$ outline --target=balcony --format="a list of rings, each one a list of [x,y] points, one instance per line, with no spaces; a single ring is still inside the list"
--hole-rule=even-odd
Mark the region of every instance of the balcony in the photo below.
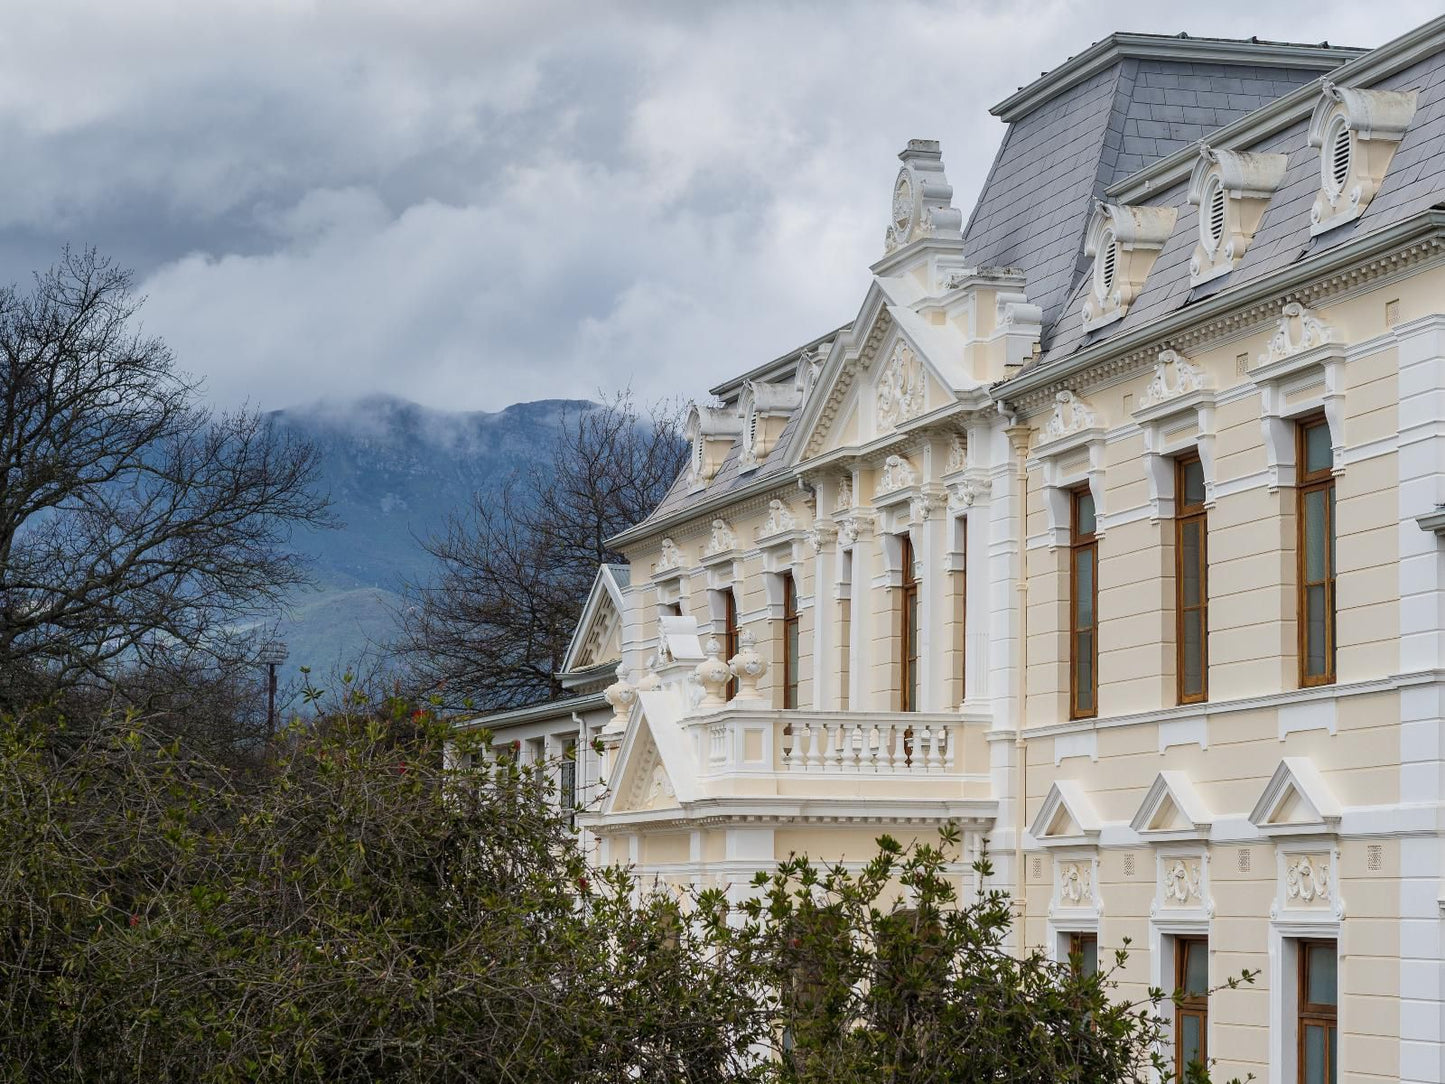
[[[989,756],[986,742],[987,720],[954,713],[919,713],[782,710],[735,703],[708,714],[680,719],[696,764],[699,784],[710,793],[901,797],[986,797],[989,792]]]

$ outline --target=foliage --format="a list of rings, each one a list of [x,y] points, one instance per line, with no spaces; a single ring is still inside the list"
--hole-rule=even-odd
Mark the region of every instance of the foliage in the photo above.
[[[856,872],[794,858],[756,879],[757,898],[736,906],[721,887],[687,892],[640,885],[627,870],[589,865],[554,798],[553,766],[520,767],[509,758],[470,765],[492,736],[456,733],[429,708],[395,697],[372,709],[352,690],[336,705],[309,688],[312,716],[277,738],[264,762],[219,765],[201,745],[134,714],[83,723],[46,710],[0,718],[0,1079],[16,1081],[487,1081],[805,1084],[827,1081],[1140,1081],[1156,1063],[1163,991],[1136,1005],[1116,1001],[1118,967],[1097,976],[1008,948],[1010,901],[996,890],[960,901],[955,830],[935,845],[880,839],[878,855]],[[985,856],[975,868],[981,884],[992,875]]]
[[[753,882],[761,895],[743,904],[741,926],[714,925],[741,969],[765,992],[776,1050],[772,1080],[785,1084],[861,1081],[918,1084],[940,1081],[996,1081],[1020,1084],[1169,1081],[1172,1073],[1160,1054],[1166,993],[1152,989],[1142,1005],[1115,1000],[1118,973],[1127,962],[1127,949],[1118,951],[1112,968],[1088,975],[1075,962],[1051,962],[1036,948],[1019,957],[1005,944],[1012,925],[1011,901],[1003,891],[983,890],[969,902],[960,901],[954,863],[959,833],[949,827],[938,846],[879,838],[877,855],[855,873],[840,865],[823,868],[796,856]],[[986,854],[972,867],[981,884],[993,873]],[[1208,1074],[1201,1065],[1190,1074],[1191,1084],[1207,1082]],[[714,911],[723,905],[716,896],[705,901]],[[1227,984],[1254,980],[1249,972]]]
[[[442,744],[450,735],[430,712],[395,699],[377,713],[349,703],[290,730],[261,771],[220,768],[177,739],[160,740],[135,716],[86,725],[78,742],[54,740],[65,721],[42,713],[4,719],[0,739],[0,1075],[15,1081],[349,1080],[470,1081],[740,1080],[755,1011],[730,985],[731,968],[667,893],[641,893],[623,871],[588,872],[564,818],[546,802],[547,774],[502,763],[470,770],[442,766]]]
[[[410,587],[411,604],[402,648],[425,686],[438,689],[450,704],[495,709],[561,697],[563,691],[557,676],[585,598],[601,563],[622,559],[605,544],[610,537],[644,519],[659,504],[680,473],[686,458],[678,411],[660,403],[647,414],[626,394],[566,419],[552,448],[507,482],[500,492],[477,496],[468,514],[451,517],[443,532],[425,542],[439,569],[431,582]]]
[[[286,544],[294,526],[326,524],[325,503],[309,493],[316,460],[309,445],[280,438],[254,410],[219,414],[197,405],[197,385],[181,375],[166,344],[140,332],[131,275],[92,252],[65,252],[57,266],[37,277],[32,290],[0,289],[0,502],[0,707],[16,708],[61,690],[106,688],[121,668],[142,668],[153,677],[179,655],[194,665],[239,657],[247,646],[233,634],[237,626],[269,614],[287,590],[304,580],[304,570]]]

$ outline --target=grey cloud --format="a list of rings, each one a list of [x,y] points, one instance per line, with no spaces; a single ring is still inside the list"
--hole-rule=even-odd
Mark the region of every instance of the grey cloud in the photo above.
[[[1344,2],[1258,6],[1237,0],[1185,13],[1134,0],[1109,4],[792,3],[723,5],[421,2],[401,4],[333,0],[309,6],[102,4],[17,8],[0,28],[0,276],[13,281],[50,260],[61,243],[94,243],[141,273],[147,328],[166,337],[218,402],[277,406],[329,396],[390,392],[436,406],[493,409],[520,398],[583,396],[629,383],[643,395],[696,394],[724,374],[747,368],[850,318],[880,246],[896,151],[910,136],[941,138],[958,205],[970,206],[1003,132],[986,107],[1114,28],[1375,44],[1435,14],[1425,2],[1366,12]]]

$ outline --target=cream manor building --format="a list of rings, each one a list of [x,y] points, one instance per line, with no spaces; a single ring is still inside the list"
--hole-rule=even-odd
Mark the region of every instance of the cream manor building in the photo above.
[[[602,568],[565,665],[576,699],[485,720],[530,759],[577,751],[561,787],[599,856],[671,883],[733,886],[796,851],[827,861],[863,861],[880,833],[926,838],[947,821],[966,830],[959,882],[973,888],[969,861],[986,839],[999,886],[1016,894],[1025,942],[1090,961],[1132,939],[1124,995],[1155,985],[1187,992],[1169,1011],[1175,1057],[1218,1056],[1221,1070],[1271,1081],[1445,1081],[1445,542],[1445,18],[1375,50],[1119,34],[1098,43],[993,108],[1008,128],[973,211],[955,208],[937,143],[913,140],[904,151],[871,283],[852,321],[830,334],[719,384],[690,414],[691,466],[651,517],[613,540],[628,565]],[[1243,968],[1262,972],[1255,986],[1197,995]]]

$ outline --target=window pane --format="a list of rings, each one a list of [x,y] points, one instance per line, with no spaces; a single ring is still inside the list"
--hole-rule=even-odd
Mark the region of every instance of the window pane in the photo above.
[[[1202,569],[1201,555],[1204,523],[1202,519],[1196,518],[1180,523],[1181,567],[1181,598],[1184,605],[1192,607],[1200,604],[1202,597],[1201,573]]]
[[[1305,470],[1312,473],[1317,471],[1328,470],[1332,468],[1332,453],[1328,426],[1324,423],[1317,423],[1305,427]]]
[[[1079,711],[1090,711],[1094,708],[1093,697],[1094,673],[1093,660],[1093,634],[1089,632],[1076,634],[1075,643],[1075,683],[1076,703]]]
[[[1329,1027],[1328,1032],[1329,1062],[1329,1084],[1336,1084],[1337,1080],[1338,1066],[1337,1032],[1336,1027]]]
[[[1081,958],[1081,973],[1087,976],[1095,974],[1098,969],[1097,953],[1098,949],[1096,936],[1086,935],[1078,938],[1074,948]]]
[[[1181,1027],[1179,1036],[1181,1063],[1185,1065],[1202,1060],[1202,1020],[1197,1014],[1182,1015],[1180,1022]]]
[[[1305,670],[1308,675],[1319,675],[1327,673],[1326,656],[1326,639],[1325,588],[1323,584],[1306,589],[1305,596],[1306,612],[1305,616],[1306,650]]]
[[[1308,946],[1307,975],[1307,998],[1310,1003],[1320,1005],[1336,1005],[1337,963],[1335,946],[1332,944]]]
[[[1204,662],[1204,613],[1198,609],[1182,614],[1182,660],[1183,664],[1182,687],[1185,695],[1195,695],[1203,692]]]
[[[1307,1084],[1327,1084],[1325,1044],[1326,1040],[1324,1027],[1307,1023],[1304,1027],[1304,1040],[1303,1044],[1304,1062],[1303,1081]]]
[[[1202,463],[1197,459],[1184,463],[1181,468],[1183,487],[1182,500],[1184,505],[1198,505],[1203,503],[1205,499],[1205,489]]]
[[[1075,599],[1075,616],[1074,623],[1076,628],[1085,628],[1092,627],[1094,623],[1094,569],[1095,553],[1092,547],[1076,551],[1074,555],[1075,569],[1074,591]]]
[[[1307,492],[1304,496],[1304,530],[1305,574],[1306,582],[1312,583],[1322,581],[1327,573],[1327,533],[1326,504],[1329,494],[1327,488]]]
[[[1207,946],[1204,942],[1188,941],[1183,944],[1186,955],[1184,974],[1184,993],[1194,995],[1206,994],[1208,990],[1208,957]]]
[[[1094,500],[1091,494],[1086,489],[1075,494],[1076,517],[1075,522],[1076,534],[1080,536],[1094,534],[1096,529],[1096,522]]]

